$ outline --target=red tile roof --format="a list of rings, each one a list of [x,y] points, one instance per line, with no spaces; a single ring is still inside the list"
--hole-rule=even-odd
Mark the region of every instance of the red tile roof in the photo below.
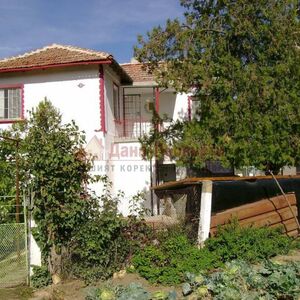
[[[135,82],[151,82],[155,81],[153,75],[146,70],[148,69],[144,69],[142,63],[127,63],[125,64],[121,64],[121,66],[126,72],[133,80]]]
[[[113,59],[112,55],[102,52],[86,49],[76,47],[54,44],[40,49],[17,56],[12,57],[0,60],[0,71],[4,70],[17,69],[23,69],[35,67],[40,67],[54,65],[68,64],[73,63],[98,61],[111,60]]]
[[[54,44],[20,55],[0,60],[0,73],[11,72],[26,71],[36,69],[40,69],[75,65],[96,64],[101,64],[105,63],[110,64],[113,69],[121,76],[123,82],[131,83],[132,82],[131,78],[127,74],[114,59],[112,55],[107,53],[78,47]]]

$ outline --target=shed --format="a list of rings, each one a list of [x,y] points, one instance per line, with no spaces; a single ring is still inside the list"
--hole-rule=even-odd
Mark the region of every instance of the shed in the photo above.
[[[229,177],[216,177],[188,178],[178,181],[168,182],[157,186],[153,188],[158,198],[158,210],[163,214],[193,222],[198,224],[198,240],[201,244],[211,233],[212,217],[227,211],[237,211],[236,208],[240,208],[240,210],[249,210],[248,205],[256,203],[256,214],[262,217],[264,213],[271,213],[263,210],[263,202],[260,201],[266,200],[273,204],[276,213],[280,213],[274,203],[279,203],[280,209],[288,207],[286,199],[284,198],[276,182],[272,176],[258,176],[244,177],[233,176]],[[300,176],[275,176],[285,194],[294,193],[294,209],[299,221],[300,193]],[[276,197],[280,197],[283,199],[275,200]],[[282,216],[279,217],[283,222]],[[292,217],[289,215],[284,218]],[[291,197],[287,198],[292,201]]]

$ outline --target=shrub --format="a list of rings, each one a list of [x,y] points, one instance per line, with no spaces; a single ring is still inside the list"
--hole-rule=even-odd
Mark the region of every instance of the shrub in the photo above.
[[[269,258],[279,254],[286,254],[291,249],[292,239],[282,234],[282,231],[280,227],[275,228],[265,227],[258,228],[254,227],[241,227],[235,219],[232,222],[218,229],[217,235],[214,237],[207,240],[205,244],[206,248],[216,256],[220,261],[224,262],[236,259],[240,259],[251,262],[257,262],[267,258]]]
[[[185,234],[179,233],[176,237],[172,236],[161,241],[161,245],[157,246],[151,245],[146,247],[135,254],[132,261],[134,266],[141,275],[152,283],[175,284],[182,282],[185,272],[192,272],[195,270],[211,268],[217,265],[217,263],[212,254],[205,249],[199,250],[189,241]]]
[[[109,191],[111,183],[106,180],[106,186],[103,194],[100,200],[101,204],[101,208],[96,206],[95,208],[91,209],[90,218],[87,222],[80,227],[73,239],[73,245],[71,251],[71,271],[76,277],[84,279],[86,283],[91,283],[100,279],[106,279],[112,276],[113,273],[124,268],[131,255],[144,244],[151,235],[152,230],[143,221],[132,216],[127,218],[118,213],[117,204],[122,194],[119,194],[116,199],[112,197]],[[94,206],[96,202],[91,202]]]
[[[96,206],[94,210],[91,207],[90,219],[79,228],[73,239],[73,245],[71,249],[72,256],[71,257],[71,270],[75,276],[83,279],[88,283],[92,282],[99,279],[105,279],[111,276],[113,273],[121,268],[129,252],[129,242],[122,233],[122,229],[125,225],[125,222],[121,215],[117,212],[117,202],[107,190],[100,199],[102,203],[102,208]]]
[[[177,230],[162,232],[158,237],[158,245],[148,245],[143,249],[139,250],[133,257],[132,262],[138,273],[152,283],[175,284],[182,282],[186,272],[194,273],[195,271],[208,270],[223,266],[225,262],[235,259],[242,259],[249,262],[258,262],[278,254],[286,254],[291,247],[291,239],[281,234],[280,228],[256,228],[252,227],[242,228],[237,222],[233,222],[219,230],[217,236],[207,240],[203,249],[199,249],[191,242],[183,231]]]
[[[51,276],[46,266],[40,266],[42,267],[36,266],[34,266],[33,269],[33,274],[31,277],[31,285],[35,288],[40,288],[45,287],[51,284],[52,282]]]

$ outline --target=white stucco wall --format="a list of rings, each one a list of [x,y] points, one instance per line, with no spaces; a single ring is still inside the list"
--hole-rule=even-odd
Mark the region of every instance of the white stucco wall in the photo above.
[[[63,117],[63,122],[70,122],[73,118],[80,129],[86,131],[87,141],[92,137],[95,130],[100,128],[99,88],[99,74],[98,67],[91,67],[71,68],[33,72],[6,74],[1,74],[0,79],[0,85],[11,84],[24,84],[24,97],[25,117],[29,116],[27,111],[30,110],[46,97],[59,109]],[[0,128],[6,127],[7,125],[0,124]],[[77,85],[83,84],[82,89]]]
[[[120,142],[115,139],[116,131],[113,110],[113,83],[119,85],[121,108],[123,103],[122,90],[119,77],[109,66],[104,66],[105,105],[106,133],[99,132],[101,119],[100,114],[100,93],[99,70],[98,66],[81,66],[74,67],[17,73],[0,74],[0,85],[24,84],[24,97],[25,117],[29,117],[27,111],[30,110],[46,97],[62,112],[63,122],[69,122],[74,119],[80,130],[85,131],[87,143],[91,149],[101,154],[96,161],[92,173],[100,175],[106,174],[113,183],[112,192],[116,195],[120,189],[125,193],[125,197],[119,208],[124,214],[128,214],[128,200],[139,191],[149,191],[150,179],[149,162],[142,160],[139,151],[140,146],[137,140]],[[178,95],[170,90],[165,90],[160,95],[160,114],[166,114],[171,118],[176,119],[183,116],[187,110],[187,95]],[[143,121],[151,121],[152,115],[145,107],[146,99],[153,98],[153,88],[128,88],[125,93],[141,94],[141,111]],[[90,186],[98,195],[102,190],[102,184],[95,184]],[[93,143],[89,143],[94,137],[101,145]],[[0,128],[4,128],[10,125],[0,124]]]

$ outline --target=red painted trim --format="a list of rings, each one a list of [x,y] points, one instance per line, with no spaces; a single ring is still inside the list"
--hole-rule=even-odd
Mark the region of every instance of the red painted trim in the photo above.
[[[188,96],[188,118],[190,122],[191,120],[191,96]]]
[[[155,108],[157,113],[159,114],[160,101],[159,96],[160,94],[158,86],[155,90]]]
[[[23,119],[17,119],[13,120],[0,120],[0,124],[11,124],[15,123],[22,122],[25,120]]]
[[[0,69],[0,73],[17,72],[23,72],[35,70],[40,70],[53,68],[68,67],[80,65],[92,65],[96,64],[99,65],[106,64],[110,64],[113,62],[110,60],[101,60],[99,61],[80,62],[66,63],[56,64],[52,64],[40,66],[27,67],[19,68],[14,68]]]
[[[21,89],[21,119],[24,120],[25,118],[25,102],[24,98],[25,100],[24,93],[24,84],[22,84]]]
[[[21,88],[21,90],[24,86],[23,84],[19,83],[17,84],[1,84],[0,87],[1,89],[8,88]]]
[[[13,88],[20,88],[21,90],[21,115],[19,119],[6,119],[0,120],[0,124],[10,124],[18,122],[20,122],[24,121],[25,117],[24,108],[24,84],[6,84],[8,85],[3,84],[1,86],[0,84],[0,89],[3,89],[8,88],[6,89]]]
[[[105,103],[104,84],[104,72],[103,67],[101,64],[99,67],[99,82],[100,106],[101,127],[100,131],[101,130],[104,133],[106,133],[106,124],[105,107]]]

